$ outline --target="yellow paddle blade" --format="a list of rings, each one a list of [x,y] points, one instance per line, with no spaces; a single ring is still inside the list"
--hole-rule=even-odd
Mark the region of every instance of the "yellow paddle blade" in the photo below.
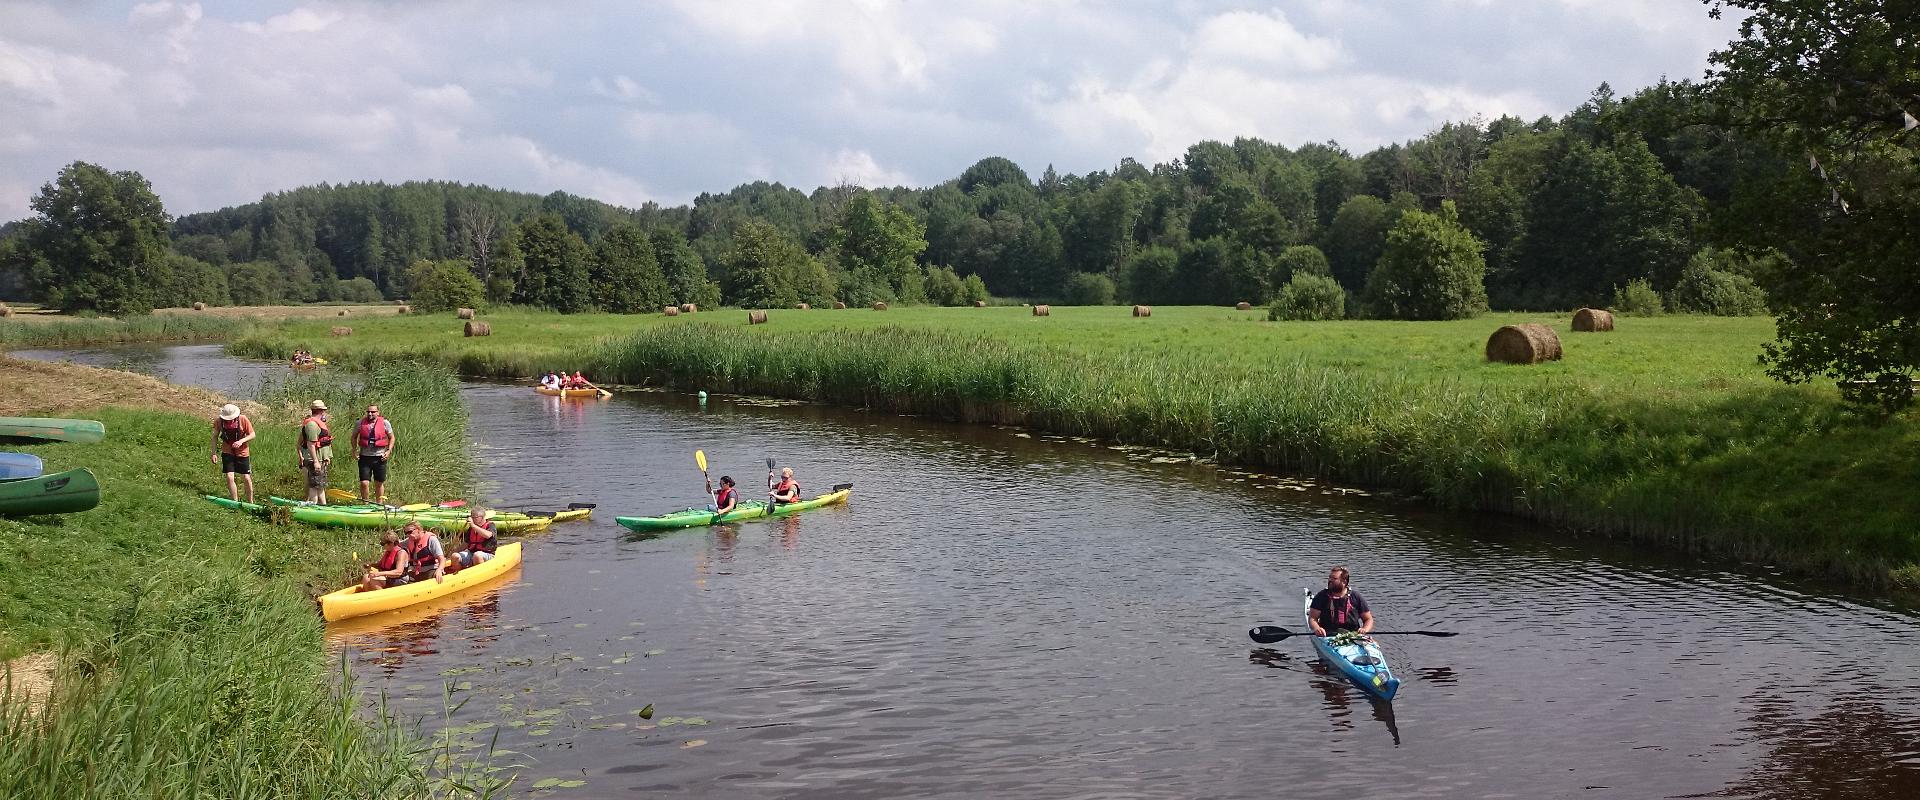
[[[401,511],[420,511],[427,510],[434,507],[432,503],[415,503],[398,507]]]
[[[699,468],[704,472],[708,470],[708,462],[703,450],[696,450],[695,457]]]

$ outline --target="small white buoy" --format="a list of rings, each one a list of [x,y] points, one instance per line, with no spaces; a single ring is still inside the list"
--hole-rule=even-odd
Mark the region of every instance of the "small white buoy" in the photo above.
[[[708,395],[703,389],[697,393],[699,398],[703,401],[707,399]]]

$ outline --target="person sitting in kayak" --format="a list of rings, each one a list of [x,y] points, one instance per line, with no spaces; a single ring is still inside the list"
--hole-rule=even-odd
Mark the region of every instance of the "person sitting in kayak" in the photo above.
[[[406,551],[400,546],[401,538],[391,530],[382,534],[381,541],[383,552],[380,558],[375,562],[367,565],[367,570],[361,585],[361,591],[374,591],[386,587],[389,580],[395,579],[405,574],[408,566]]]
[[[470,511],[466,529],[463,535],[464,548],[456,553],[449,564],[450,572],[457,572],[465,568],[476,566],[493,558],[497,547],[496,529],[494,523],[487,519],[485,509],[475,505]]]
[[[801,501],[800,485],[793,479],[793,472],[791,468],[783,468],[780,472],[780,480],[772,485],[770,492],[770,496],[775,503],[784,505]]]
[[[1330,570],[1327,582],[1327,588],[1315,594],[1310,603],[1308,620],[1314,635],[1323,637],[1342,632],[1353,631],[1363,634],[1370,633],[1374,625],[1373,617],[1367,604],[1359,595],[1349,589],[1350,572],[1344,567],[1335,567]]]
[[[585,378],[581,372],[576,371],[570,379],[573,385],[572,388],[579,389],[587,389],[592,388],[590,382]]]
[[[554,372],[550,371],[542,376],[539,383],[542,388],[555,389],[559,389],[559,382],[557,376]]]
[[[736,509],[738,505],[738,495],[735,482],[730,476],[723,475],[720,480],[721,487],[714,497],[714,510],[716,514],[726,514]]]
[[[430,576],[437,582],[444,580],[444,569],[445,555],[441,544],[437,537],[428,532],[417,523],[410,521],[402,529],[408,535],[402,544],[407,560],[403,573],[397,577],[388,579],[386,584],[388,588],[426,580]]]

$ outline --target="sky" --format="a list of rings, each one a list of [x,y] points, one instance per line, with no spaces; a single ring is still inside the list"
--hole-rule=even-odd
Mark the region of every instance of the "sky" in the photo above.
[[[674,2],[360,0],[351,2],[0,2],[0,221],[28,217],[31,196],[75,159],[145,175],[173,215],[248,203],[267,193],[323,182],[450,180],[544,194],[558,189],[634,208],[649,201],[673,206],[756,179],[795,185],[936,185],[987,155],[1010,157],[1036,177],[1049,163],[1064,174],[1111,168],[1127,156],[1148,163],[1177,159],[1194,141],[1252,136],[1289,145],[1335,140],[1355,155],[1469,117],[1565,115],[1605,80],[1623,95],[1665,77],[1699,79],[1709,52],[1734,38],[1733,22],[1711,20],[1697,0],[1302,0],[1275,3],[842,0],[835,2]]]

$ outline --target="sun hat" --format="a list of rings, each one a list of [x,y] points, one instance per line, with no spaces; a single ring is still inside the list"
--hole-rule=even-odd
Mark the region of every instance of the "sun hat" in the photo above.
[[[230,403],[222,406],[219,412],[220,419],[230,421],[240,417],[241,411],[237,405]]]
[[[312,410],[318,410],[323,411],[329,409],[323,400],[316,399],[311,402],[310,406]]]

